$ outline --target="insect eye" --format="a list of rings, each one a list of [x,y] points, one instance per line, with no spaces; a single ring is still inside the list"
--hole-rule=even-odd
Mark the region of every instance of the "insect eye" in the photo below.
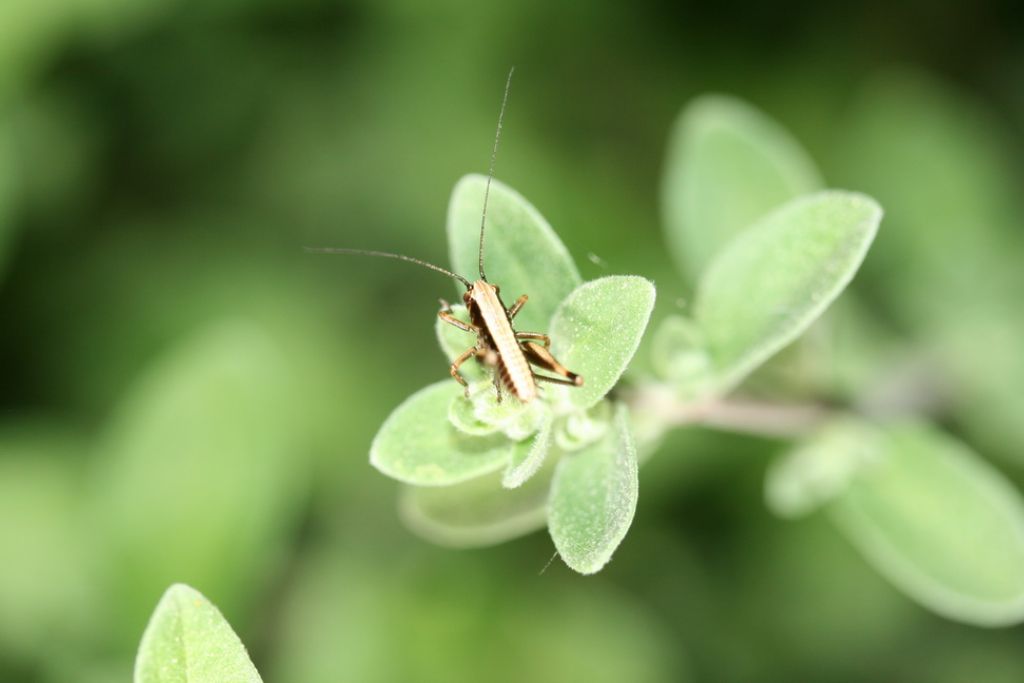
[[[493,285],[494,290],[496,294],[500,294],[500,286],[496,285]]]

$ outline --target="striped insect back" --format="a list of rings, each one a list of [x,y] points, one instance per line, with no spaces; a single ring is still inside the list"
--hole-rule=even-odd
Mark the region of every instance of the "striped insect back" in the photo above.
[[[529,403],[538,397],[538,382],[548,382],[581,387],[583,379],[560,364],[549,351],[550,341],[547,335],[535,332],[517,332],[513,326],[513,319],[529,298],[523,293],[511,307],[506,308],[499,295],[499,287],[487,281],[484,266],[484,241],[487,219],[487,206],[499,141],[514,68],[508,73],[483,197],[478,250],[479,279],[473,282],[458,274],[420,259],[393,253],[343,248],[315,248],[306,250],[318,253],[355,254],[391,258],[413,263],[447,275],[465,285],[466,291],[463,297],[470,319],[468,323],[456,317],[447,302],[443,300],[438,316],[443,321],[475,335],[476,343],[454,359],[449,369],[451,376],[463,386],[469,397],[468,383],[458,370],[471,357],[494,372],[494,384],[498,401],[502,400],[502,388],[522,402]],[[557,376],[538,374],[535,369],[547,370]]]
[[[485,332],[486,344],[496,352],[495,367],[502,385],[521,401],[526,402],[532,401],[536,397],[537,391],[535,379],[512,326],[512,322],[495,286],[483,280],[477,280],[468,294],[470,315],[476,325]]]

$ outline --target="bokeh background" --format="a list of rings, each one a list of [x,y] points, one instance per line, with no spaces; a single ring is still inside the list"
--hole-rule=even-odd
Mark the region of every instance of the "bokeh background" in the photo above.
[[[686,100],[707,90],[739,94],[781,121],[813,153],[830,185],[870,192],[888,209],[882,232],[856,284],[864,342],[939,361],[937,420],[998,464],[1018,484],[1024,481],[1024,336],[1021,210],[1024,108],[1024,23],[1014,3],[692,3],[255,0],[4,0],[0,5],[0,681],[126,681],[147,617],[170,582],[188,581],[222,608],[268,681],[1024,681],[1024,630],[982,630],[939,619],[889,587],[821,518],[786,523],[769,515],[761,499],[764,469],[785,443],[695,430],[675,434],[641,472],[641,498],[633,529],[609,566],[596,577],[578,577],[557,562],[544,532],[491,549],[454,551],[429,545],[403,528],[395,511],[396,486],[367,465],[369,441],[388,412],[412,391],[447,374],[432,333],[437,299],[454,291],[433,273],[396,263],[303,254],[304,244],[390,249],[445,264],[444,217],[449,192],[461,174],[486,171],[505,73],[517,66],[496,173],[544,212],[590,279],[611,272],[644,274],[658,281],[661,313],[690,295],[688,279],[674,270],[662,246],[658,191],[667,131]]]

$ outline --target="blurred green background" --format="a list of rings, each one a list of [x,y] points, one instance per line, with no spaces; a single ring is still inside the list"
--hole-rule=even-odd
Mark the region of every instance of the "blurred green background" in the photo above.
[[[1024,483],[1023,211],[1024,39],[1019,8],[998,2],[755,5],[747,2],[507,3],[291,0],[2,0],[0,21],[0,681],[125,681],[148,614],[171,581],[188,582],[221,606],[268,681],[1018,681],[1024,679],[1023,630],[979,630],[934,617],[891,588],[819,517],[794,523],[773,519],[761,502],[764,468],[785,443],[692,430],[675,434],[641,473],[641,499],[633,528],[608,568],[596,577],[577,576],[556,562],[543,532],[487,550],[455,551],[432,546],[403,529],[394,510],[396,485],[367,466],[368,443],[388,412],[414,390],[447,374],[433,331],[437,298],[454,292],[437,274],[395,263],[305,255],[302,245],[377,248],[447,263],[443,226],[448,194],[461,174],[486,170],[505,73],[517,66],[496,173],[543,211],[590,279],[610,272],[643,274],[657,280],[661,312],[691,295],[686,278],[674,272],[662,244],[657,191],[668,129],[686,100],[709,89],[744,96],[788,127],[820,163],[829,184],[872,193],[888,210],[882,231],[857,282],[859,334],[941,367],[942,423]]]

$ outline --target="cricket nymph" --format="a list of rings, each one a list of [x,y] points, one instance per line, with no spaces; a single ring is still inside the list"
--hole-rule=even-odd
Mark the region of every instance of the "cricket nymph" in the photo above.
[[[512,320],[529,298],[522,294],[511,307],[506,307],[500,297],[500,288],[482,279],[469,284],[463,298],[471,322],[466,323],[454,317],[447,302],[443,301],[439,317],[446,322],[477,336],[477,343],[458,356],[450,367],[451,376],[465,387],[468,395],[468,384],[459,372],[459,367],[471,357],[476,357],[479,362],[493,369],[495,389],[500,402],[502,387],[526,404],[537,397],[537,381],[543,381],[574,386],[582,386],[583,378],[564,367],[549,353],[550,338],[543,333],[514,331]],[[553,372],[560,377],[535,374],[531,365]]]
[[[345,248],[315,248],[307,250],[317,253],[355,254],[396,259],[413,263],[444,274],[462,283],[467,288],[463,298],[471,322],[465,322],[455,317],[448,303],[442,299],[438,316],[446,322],[476,335],[476,343],[456,358],[450,367],[450,375],[463,386],[469,396],[468,384],[458,368],[471,357],[492,370],[497,399],[501,401],[503,388],[525,404],[533,401],[538,395],[537,382],[542,381],[573,386],[583,386],[583,378],[564,367],[550,353],[550,338],[544,333],[514,331],[512,321],[529,297],[522,294],[510,308],[505,307],[499,295],[499,287],[488,282],[484,268],[484,239],[487,215],[487,204],[494,166],[512,75],[510,70],[501,107],[484,195],[480,227],[478,259],[479,279],[473,282],[458,274],[431,263],[401,254]],[[535,374],[532,365],[558,375],[557,377]]]

